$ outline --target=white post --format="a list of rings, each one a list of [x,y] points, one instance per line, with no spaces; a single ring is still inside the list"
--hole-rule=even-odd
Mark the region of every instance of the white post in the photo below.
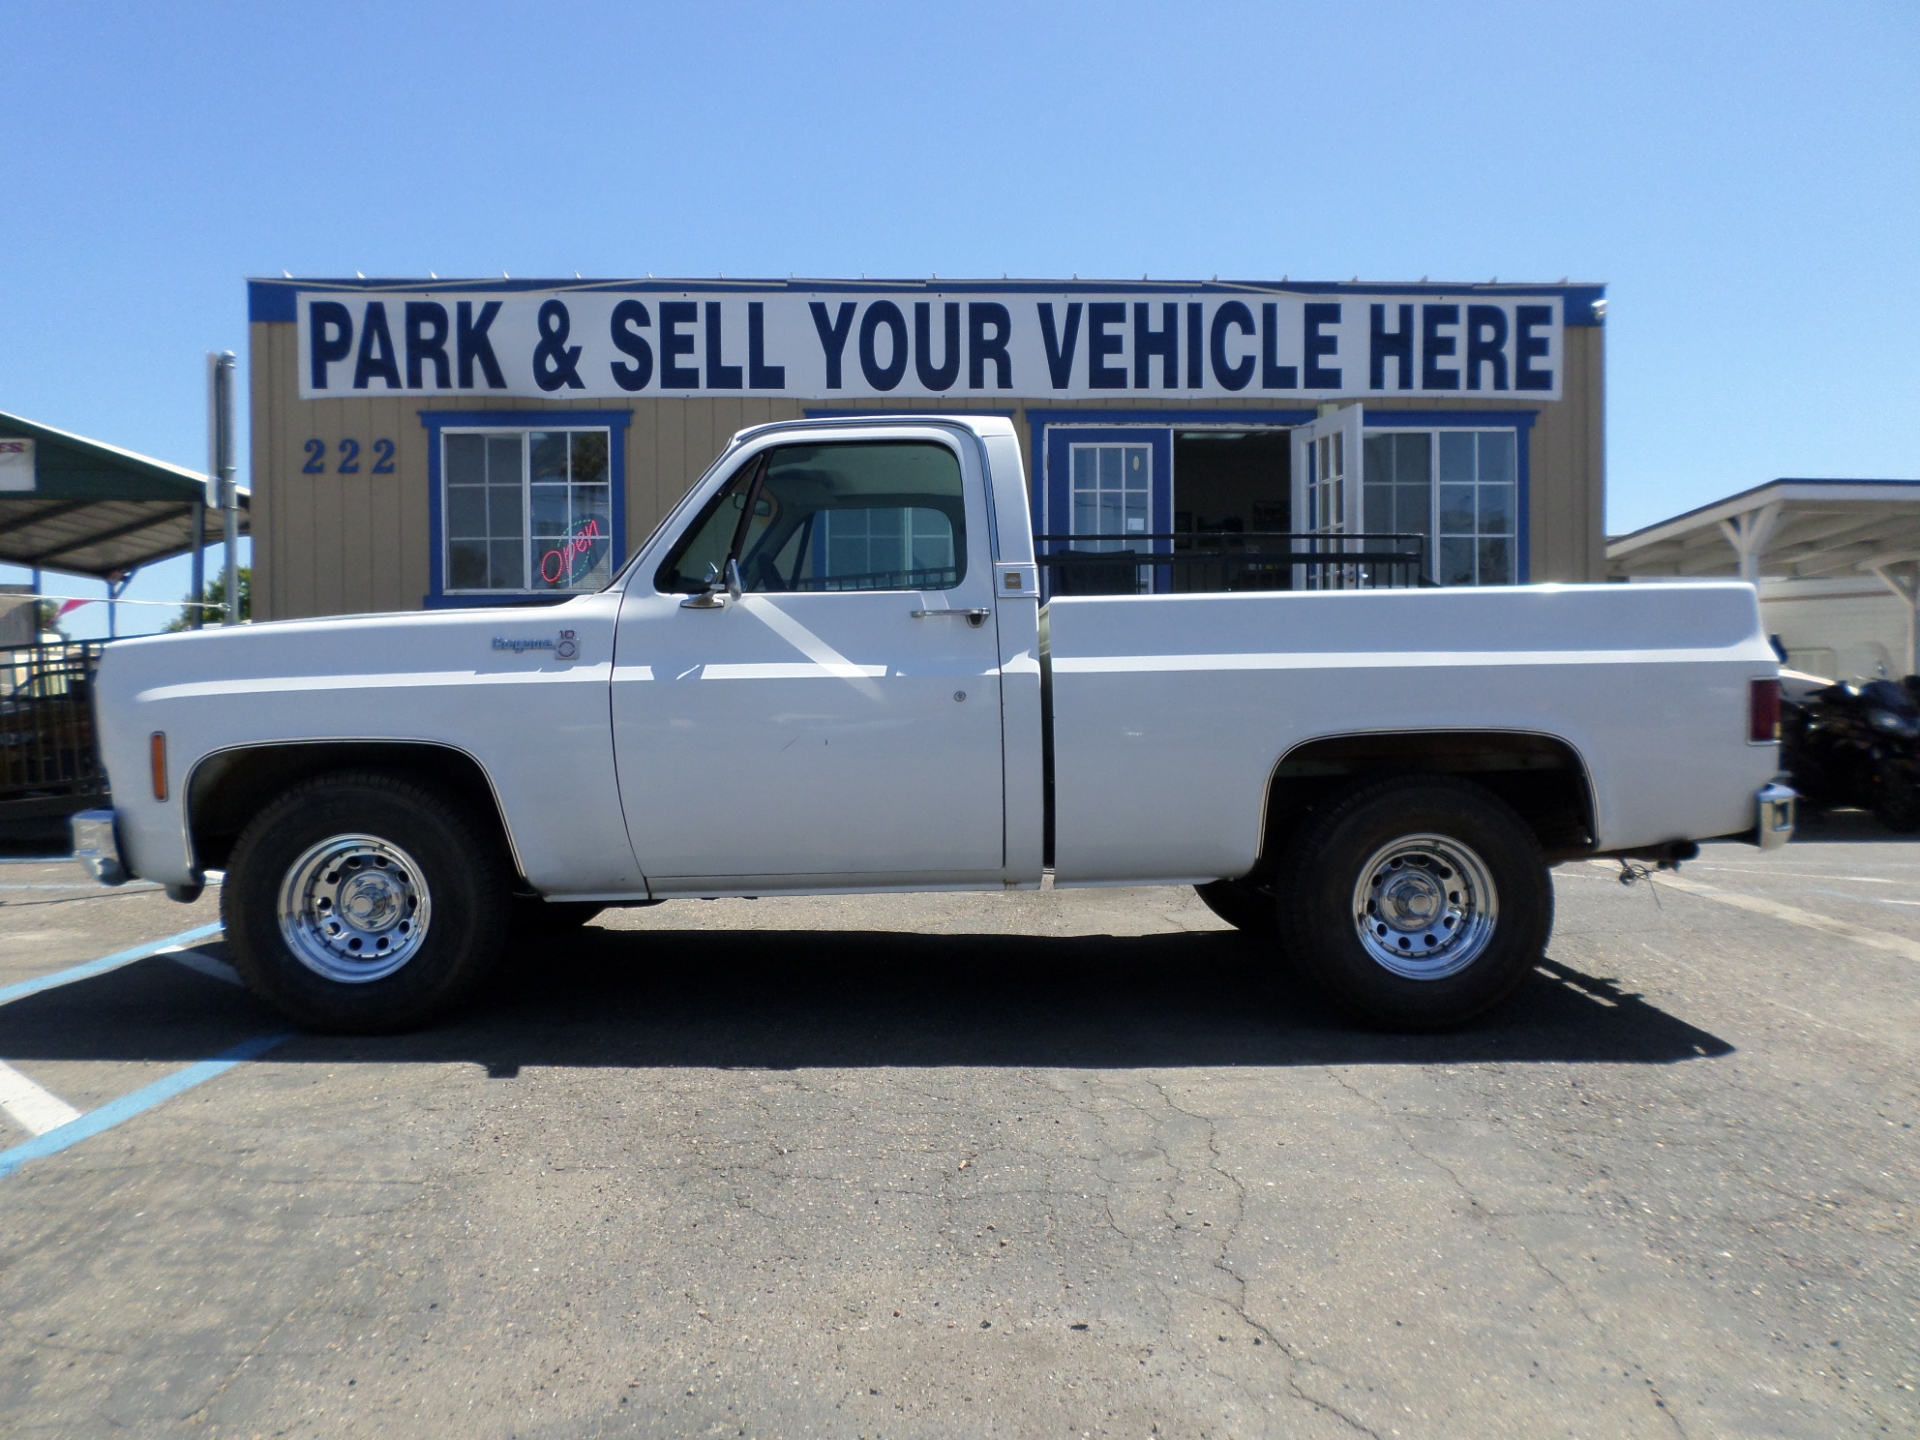
[[[1780,515],[1781,503],[1774,501],[1754,511],[1744,512],[1720,523],[1721,531],[1735,552],[1740,579],[1757,584],[1761,575],[1761,562]]]

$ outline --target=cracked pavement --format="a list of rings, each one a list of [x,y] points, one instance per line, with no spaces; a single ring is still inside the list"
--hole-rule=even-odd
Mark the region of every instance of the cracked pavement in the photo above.
[[[1902,1435],[1920,1432],[1920,1152],[1915,1143],[1920,964],[1820,928],[1821,916],[1920,942],[1920,848],[1839,819],[1777,855],[1713,845],[1686,876],[1797,908],[1798,925],[1673,888],[1624,890],[1599,866],[1562,867],[1551,960],[1512,1004],[1458,1035],[1402,1038],[1355,1033],[1181,889],[684,902],[617,914],[515,963],[478,1008],[430,1034],[374,1040],[302,1039],[0,1182],[0,1429],[17,1436],[896,1436],[1517,1437]],[[0,1058],[85,1109],[274,1024],[244,993],[159,958],[0,1007]],[[150,893],[71,899],[48,887],[0,904],[0,984],[205,922]],[[11,882],[57,887],[66,868],[6,866]]]

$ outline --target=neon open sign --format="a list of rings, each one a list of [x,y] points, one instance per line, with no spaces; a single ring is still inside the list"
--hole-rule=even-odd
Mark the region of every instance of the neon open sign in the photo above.
[[[557,587],[574,585],[592,571],[608,538],[596,516],[577,523],[571,536],[541,556],[539,567],[541,576],[546,583]]]

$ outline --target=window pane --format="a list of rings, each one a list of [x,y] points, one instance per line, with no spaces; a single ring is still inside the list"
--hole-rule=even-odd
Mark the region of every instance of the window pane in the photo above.
[[[510,540],[493,539],[488,546],[490,564],[489,589],[525,589],[524,564],[524,541],[518,538]]]
[[[1440,479],[1443,484],[1450,482],[1471,482],[1477,478],[1475,460],[1475,436],[1470,432],[1440,432],[1439,437]]]
[[[488,532],[493,538],[516,537],[523,534],[521,513],[522,493],[519,486],[488,486]]]
[[[1470,485],[1457,485],[1443,484],[1440,488],[1440,529],[1443,534],[1472,534],[1475,529],[1474,487]]]
[[[530,532],[536,536],[556,536],[567,534],[571,521],[569,488],[561,485],[539,484],[530,487]]]
[[[1477,542],[1479,551],[1479,570],[1478,583],[1483,584],[1512,584],[1509,560],[1512,541],[1502,538],[1498,539],[1482,539]]]
[[[486,437],[488,480],[493,484],[519,483],[522,479],[521,450],[522,444],[520,435],[498,436]]]
[[[1400,437],[1385,435],[1367,435],[1363,442],[1364,470],[1368,486],[1391,483],[1395,473],[1396,442]],[[1368,529],[1374,528],[1369,522]]]
[[[583,431],[572,433],[571,476],[573,483],[603,485],[609,482],[608,447],[609,437],[605,431]]]
[[[656,587],[663,592],[690,594],[705,592],[709,581],[721,575],[744,506],[746,492],[758,463],[758,458],[747,462],[729,480],[656,575]]]
[[[755,591],[872,589],[948,589],[958,584],[965,567],[963,495],[958,461],[946,447],[922,442],[781,447],[770,456],[764,490],[770,510],[763,530],[754,537],[742,559],[743,580]],[[1075,521],[1113,507],[1121,496],[1105,488],[1097,492],[1075,491]],[[1122,467],[1119,447],[1105,447],[1096,463],[1105,472],[1111,454],[1112,480],[1119,481]],[[803,548],[791,543],[798,531],[812,525],[815,539]]]
[[[1101,447],[1098,451],[1100,480],[1104,487],[1117,487],[1122,480],[1121,465],[1121,451],[1119,447]]]
[[[1368,532],[1390,532],[1401,528],[1395,521],[1394,486],[1369,484],[1364,486],[1363,527]]]
[[[453,434],[445,437],[444,460],[447,485],[471,485],[485,483],[484,437],[472,434]]]
[[[449,489],[447,493],[446,524],[449,537],[465,538],[486,536],[485,490],[479,487],[463,486]]]
[[[1513,487],[1509,484],[1485,484],[1478,487],[1479,513],[1479,533],[1483,535],[1508,535],[1514,532],[1512,507]]]
[[[1446,538],[1441,540],[1439,575],[1439,582],[1443,585],[1468,585],[1474,583],[1474,546],[1479,542],[1469,539],[1456,539]]]
[[[1084,446],[1075,446],[1072,452],[1073,483],[1076,489],[1091,487],[1097,483],[1096,469],[1097,461],[1097,451],[1094,447]]]
[[[1515,477],[1515,434],[1511,431],[1485,431],[1477,435],[1479,455],[1478,478],[1483,481],[1496,481],[1511,482]]]
[[[1399,532],[1425,534],[1431,531],[1431,490],[1425,487],[1403,485],[1395,487],[1397,495],[1394,529]]]
[[[1396,483],[1404,485],[1414,484],[1429,485],[1432,479],[1432,448],[1430,434],[1426,432],[1396,436],[1393,477]]]
[[[537,482],[544,480],[566,480],[568,476],[568,435],[564,432],[533,432],[530,436],[530,462],[532,478]]]
[[[487,549],[484,541],[451,541],[448,547],[448,565],[447,588],[454,590],[485,589],[487,577]]]

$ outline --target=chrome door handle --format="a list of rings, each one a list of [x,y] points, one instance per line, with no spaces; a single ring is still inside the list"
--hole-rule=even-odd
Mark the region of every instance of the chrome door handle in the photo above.
[[[975,608],[917,609],[910,612],[913,618],[922,618],[944,616],[960,616],[965,617],[969,626],[977,628],[983,625],[991,612],[987,607]]]

